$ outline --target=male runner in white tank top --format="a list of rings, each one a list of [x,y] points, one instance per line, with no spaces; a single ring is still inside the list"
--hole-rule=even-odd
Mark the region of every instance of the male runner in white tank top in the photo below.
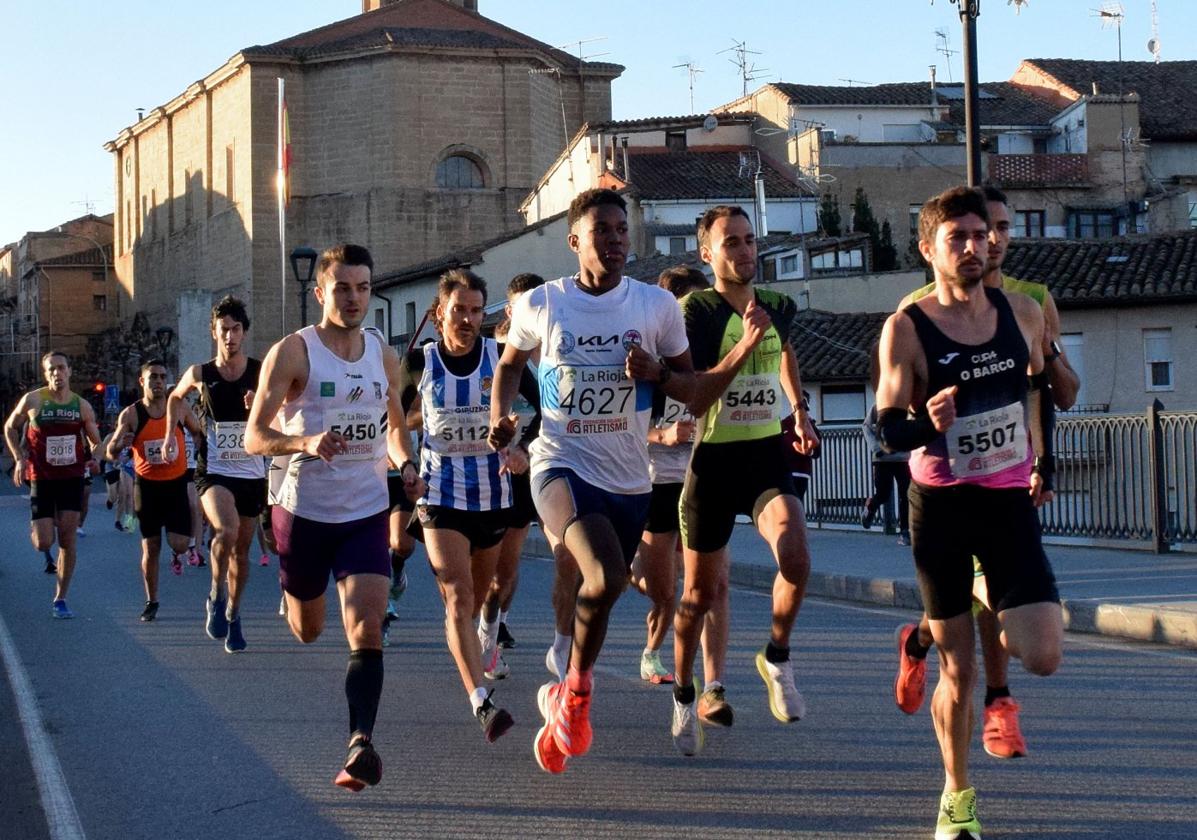
[[[323,631],[326,588],[330,572],[336,581],[350,654],[344,686],[349,707],[349,755],[334,783],[355,791],[380,782],[382,766],[371,740],[383,683],[382,628],[389,586],[387,456],[399,464],[410,496],[422,494],[400,399],[400,360],[395,351],[360,326],[368,310],[373,262],[366,248],[347,244],[326,250],[319,261],[315,297],[323,308],[321,322],[287,336],[268,351],[247,427],[246,446],[253,455],[291,456],[272,516],[289,624],[296,638],[310,644]],[[270,426],[281,411],[282,431]]]

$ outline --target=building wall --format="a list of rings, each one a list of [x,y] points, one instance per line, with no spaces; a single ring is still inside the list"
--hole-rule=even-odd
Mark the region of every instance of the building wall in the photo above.
[[[921,122],[937,120],[942,108],[932,108],[930,104],[930,89],[928,85],[928,105],[924,107],[902,107],[822,106],[798,105],[793,107],[792,118],[801,122],[812,122],[820,124],[824,129],[836,131],[837,139],[842,142],[851,137],[860,143],[889,142],[913,139],[908,137],[894,137],[887,133],[887,127],[900,126],[919,126]]]
[[[1108,405],[1112,413],[1138,413],[1157,398],[1170,410],[1197,410],[1197,367],[1187,362],[1197,355],[1197,304],[1181,304],[1087,310],[1061,309],[1062,333],[1082,336],[1080,366],[1083,371],[1081,392],[1077,405]],[[1174,388],[1167,391],[1149,391],[1146,382],[1143,329],[1171,328],[1172,367]]]
[[[1169,142],[1152,140],[1147,152],[1147,161],[1153,175],[1165,183],[1170,179],[1180,176],[1197,176],[1197,142]]]

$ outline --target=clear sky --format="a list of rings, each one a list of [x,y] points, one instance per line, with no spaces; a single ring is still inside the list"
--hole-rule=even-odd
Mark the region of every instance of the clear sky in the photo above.
[[[4,129],[0,133],[0,244],[15,241],[27,231],[48,228],[87,212],[108,213],[113,205],[113,166],[102,145],[136,120],[136,108],[162,105],[246,46],[268,43],[361,12],[360,0],[111,0],[105,4],[80,0],[3,0],[4,45],[0,52],[0,88],[3,92]],[[700,112],[740,96],[740,73],[723,50],[745,40],[758,70],[754,87],[769,81],[834,84],[927,80],[929,64],[937,64],[940,81],[962,80],[961,55],[941,55],[936,30],[945,31],[949,50],[962,47],[957,7],[946,0],[672,0],[602,0],[590,4],[539,0],[478,0],[481,14],[556,46],[601,37],[582,45],[583,55],[627,67],[612,89],[615,118],[689,114],[688,73],[672,67],[690,60],[703,70],[695,83],[695,110]],[[1102,28],[1093,11],[1107,0],[1029,0],[1018,13],[1004,0],[982,0],[978,25],[980,75],[983,81],[1007,80],[1023,58],[1077,58],[1111,60],[1117,58],[1117,32]],[[1197,1],[1157,0],[1163,60],[1197,60]],[[1125,60],[1150,60],[1146,45],[1151,33],[1151,0],[1121,0],[1126,14],[1121,32]]]

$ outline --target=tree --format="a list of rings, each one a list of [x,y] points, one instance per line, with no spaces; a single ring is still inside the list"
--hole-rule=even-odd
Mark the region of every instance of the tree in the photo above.
[[[873,271],[888,271],[897,268],[897,255],[892,239],[892,230],[888,221],[880,227],[873,213],[866,194],[863,188],[857,187],[854,197],[852,227],[854,232],[867,234],[869,238]]]
[[[882,223],[879,244],[875,252],[874,268],[878,271],[889,271],[897,269],[897,250],[893,243],[891,223],[887,220]]]
[[[819,210],[819,225],[824,234],[828,236],[840,236],[842,232],[842,220],[838,202],[831,193],[825,193],[822,197]]]

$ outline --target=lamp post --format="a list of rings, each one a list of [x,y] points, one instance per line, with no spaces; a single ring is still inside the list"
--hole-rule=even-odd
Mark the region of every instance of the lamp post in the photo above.
[[[300,287],[299,297],[301,320],[301,326],[306,326],[308,322],[307,309],[307,298],[308,288],[313,278],[316,262],[319,256],[317,250],[304,246],[296,247],[291,253],[290,262],[295,279]]]
[[[173,342],[175,335],[174,330],[166,325],[158,328],[155,332],[155,336],[164,362],[169,362],[168,356],[170,347]]]

